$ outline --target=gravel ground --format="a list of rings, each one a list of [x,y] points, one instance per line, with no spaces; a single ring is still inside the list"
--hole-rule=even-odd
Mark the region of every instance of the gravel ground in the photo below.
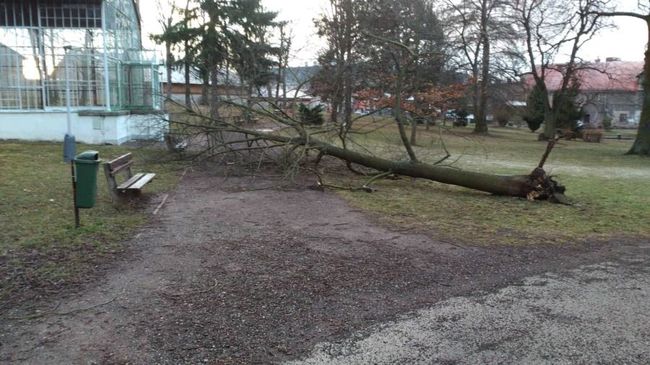
[[[426,308],[462,303],[480,316],[487,316],[474,301],[487,301],[491,294],[504,297],[514,284],[528,286],[528,277],[554,271],[560,277],[582,265],[598,264],[645,250],[636,242],[614,242],[561,247],[532,246],[528,248],[467,246],[439,240],[434,231],[427,233],[402,232],[383,227],[332,194],[302,188],[278,189],[275,178],[223,177],[200,172],[189,173],[157,217],[128,243],[130,255],[117,262],[100,280],[70,292],[0,314],[0,362],[45,364],[62,363],[157,363],[161,364],[232,363],[272,363],[306,358],[318,344],[331,343],[377,331],[376,325],[400,319]],[[510,320],[506,312],[498,312],[502,322]],[[494,304],[517,306],[513,301]],[[467,321],[476,320],[468,314]]]
[[[336,343],[319,344],[309,358],[291,364],[452,364],[508,363],[529,364],[650,364],[650,248],[649,244],[644,254],[634,257],[625,257],[621,261],[589,265],[561,274],[548,274],[526,278],[521,285],[506,287],[493,294],[458,297],[446,300],[416,314],[410,318],[386,324]]]

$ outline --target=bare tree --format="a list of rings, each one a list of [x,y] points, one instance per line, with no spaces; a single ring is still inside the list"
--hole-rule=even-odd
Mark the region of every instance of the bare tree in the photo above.
[[[172,76],[175,59],[173,52],[174,43],[170,37],[164,37],[165,34],[169,34],[172,30],[175,21],[174,16],[176,12],[176,4],[171,0],[160,0],[157,2],[158,16],[158,20],[162,29],[162,35],[158,36],[152,36],[153,40],[159,43],[164,43],[165,47],[166,86],[165,94],[168,100],[172,100],[172,93],[173,83]]]
[[[646,46],[644,61],[644,65],[642,77],[643,99],[642,110],[637,135],[633,146],[626,154],[650,156],[650,93],[648,92],[650,89],[650,48]],[[647,38],[650,43],[650,1],[644,1],[638,0],[636,11],[602,11],[594,13],[599,16],[614,17],[624,17],[642,20],[646,23],[648,31]]]
[[[328,41],[328,49],[319,57],[319,61],[323,67],[323,72],[333,71],[333,75],[329,74],[319,78],[321,91],[327,89],[327,93],[332,104],[331,121],[337,124],[339,115],[343,116],[342,124],[346,125],[351,122],[352,110],[352,96],[356,78],[354,71],[354,66],[357,55],[355,52],[359,34],[358,4],[351,0],[329,0],[329,14],[323,14],[321,18],[316,21],[319,35]]]
[[[456,53],[457,65],[462,68],[468,68],[471,75],[471,82],[473,86],[473,104],[476,116],[475,133],[484,134],[488,132],[487,120],[488,92],[492,72],[491,63],[492,53],[496,41],[508,38],[507,34],[508,24],[503,18],[503,13],[507,2],[500,0],[446,0],[446,26],[450,31],[451,38],[450,42]]]
[[[522,35],[525,46],[525,54],[524,58],[528,64],[529,71],[537,88],[546,96],[544,101],[545,109],[545,127],[542,135],[543,139],[553,139],[556,132],[557,119],[560,114],[560,109],[553,107],[562,103],[554,103],[549,94],[546,82],[549,70],[558,71],[562,77],[561,85],[555,93],[555,97],[559,98],[566,97],[576,85],[578,71],[587,66],[579,57],[579,51],[603,25],[599,17],[594,12],[606,6],[608,0],[580,0],[569,2],[561,0],[517,0],[511,4],[512,15]],[[558,56],[567,49],[567,62],[556,63]]]
[[[282,87],[282,98],[286,100],[287,96],[287,72],[293,38],[293,34],[292,30],[287,28],[289,23],[285,21],[278,24],[279,38],[280,43],[278,49],[278,70],[276,84],[275,98],[277,104],[280,97],[280,87]]]

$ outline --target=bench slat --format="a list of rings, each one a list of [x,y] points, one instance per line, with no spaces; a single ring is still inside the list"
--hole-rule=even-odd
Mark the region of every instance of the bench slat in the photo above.
[[[123,164],[131,161],[132,159],[132,153],[129,152],[110,161],[106,162],[111,168],[112,169],[118,167]]]
[[[106,165],[107,163],[109,169],[113,175],[122,170],[128,167],[133,163],[132,160],[132,153],[127,153],[113,160],[107,162]]]
[[[146,184],[152,180],[156,175],[155,173],[148,173],[143,175],[139,180],[128,187],[129,190],[133,189],[134,190],[139,190]]]
[[[115,168],[110,168],[110,164],[109,166],[111,173],[114,176],[121,171],[130,167],[133,163],[133,161],[130,161],[118,166]]]
[[[145,174],[143,173],[140,173],[136,174],[132,177],[121,184],[116,188],[119,190],[125,190],[129,189],[132,185],[142,178]]]

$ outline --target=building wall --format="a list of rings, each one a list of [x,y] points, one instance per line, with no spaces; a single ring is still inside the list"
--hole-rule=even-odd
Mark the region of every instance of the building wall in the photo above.
[[[227,100],[236,103],[240,103],[245,102],[246,96],[245,90],[240,87],[234,86],[218,85],[218,92],[221,100]],[[178,83],[172,83],[172,93],[171,97],[174,102],[184,105],[185,101],[185,85]],[[193,104],[201,105],[203,102],[202,94],[203,86],[199,84],[190,84],[190,97]],[[166,97],[167,89],[167,83],[163,82],[161,90],[164,96]]]
[[[584,94],[586,101],[584,107],[585,113],[589,114],[590,124],[600,125],[606,117],[611,117],[613,125],[628,126],[638,125],[640,119],[642,104],[642,92],[608,91],[603,91],[601,92],[593,92]]]
[[[93,144],[121,144],[128,141],[138,139],[162,139],[163,133],[167,131],[166,117],[162,115],[102,115],[98,113],[92,113],[86,114],[72,113],[71,117],[72,125],[72,133],[78,142]],[[55,112],[51,111],[45,112],[37,111],[35,112],[4,112],[0,118],[0,139],[14,139],[34,141],[62,141],[67,129],[67,118],[65,112]]]

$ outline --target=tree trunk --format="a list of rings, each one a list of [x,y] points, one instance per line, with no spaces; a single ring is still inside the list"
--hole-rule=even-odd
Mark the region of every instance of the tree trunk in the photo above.
[[[312,145],[325,154],[350,162],[375,169],[384,172],[389,172],[400,175],[426,179],[442,183],[454,185],[499,195],[530,198],[532,192],[533,198],[544,199],[550,198],[559,201],[563,201],[564,188],[556,183],[540,169],[536,169],[532,175],[519,175],[507,176],[465,171],[453,168],[438,166],[412,161],[392,161],[344,149],[318,141],[313,141]]]
[[[556,129],[555,115],[553,110],[551,97],[547,89],[544,81],[542,81],[537,83],[540,89],[540,94],[544,94],[544,128],[538,137],[538,140],[543,141],[547,141],[552,139],[555,137]]]
[[[411,127],[410,144],[414,146],[417,144],[417,118],[411,118]]]
[[[417,157],[407,136],[406,131],[404,125],[404,120],[402,108],[402,91],[403,87],[404,71],[402,65],[397,65],[398,69],[399,67],[395,91],[395,103],[394,108],[395,118],[397,122],[398,129],[403,146],[404,146],[411,161],[417,161]]]
[[[276,105],[280,105],[280,89],[281,83],[283,79],[283,66],[281,62],[278,67],[278,71],[276,83],[275,98],[275,103]]]
[[[204,71],[203,74],[203,78],[202,83],[203,81],[202,89],[201,104],[204,105],[208,105],[210,104],[209,100],[210,90],[210,72],[208,71]]]
[[[252,121],[252,116],[253,96],[253,87],[252,83],[248,83],[247,95],[247,99],[246,104],[247,102],[247,107],[245,111],[245,115],[244,116],[246,123],[251,123]]]
[[[313,138],[294,138],[278,135],[273,135],[251,130],[241,132],[263,139],[283,144],[296,145],[302,145],[309,149],[317,150],[323,155],[328,155],[343,160],[349,164],[353,163],[374,169],[378,171],[417,178],[422,178],[446,184],[454,185],[499,195],[518,197],[539,200],[547,199],[553,202],[566,204],[567,200],[564,195],[565,189],[545,173],[543,165],[552,147],[551,143],[538,167],[534,169],[530,175],[498,175],[466,171],[454,168],[434,165],[413,161],[393,161],[339,147]]]
[[[282,75],[282,80],[281,78],[282,84],[282,97],[285,103],[286,103],[287,99],[287,86],[286,81],[287,73],[286,66],[284,70],[283,68]],[[297,89],[296,93],[298,91]]]
[[[210,117],[214,120],[219,118],[219,106],[218,83],[218,74],[219,72],[218,67],[214,67],[210,72],[211,84],[210,109]]]
[[[190,65],[188,60],[185,60],[184,64],[185,84],[185,104],[188,109],[192,109],[191,91],[190,78]]]
[[[344,113],[343,117],[347,129],[351,127],[352,119],[352,76],[349,71],[348,74],[344,82],[345,86],[344,97],[345,98],[344,103]],[[349,64],[347,67],[350,68]]]
[[[642,110],[637,135],[634,143],[630,150],[626,153],[632,155],[641,155],[650,156],[650,93],[647,92],[650,90],[650,48],[648,48],[645,53],[645,58],[642,85],[643,90],[642,93],[643,97]],[[648,39],[650,39],[650,19],[646,19],[646,23],[648,27]]]
[[[488,134],[488,129],[486,117],[487,111],[487,103],[488,95],[487,91],[488,87],[490,62],[490,42],[488,34],[487,23],[486,7],[484,4],[482,12],[482,32],[481,37],[483,38],[482,63],[482,67],[478,101],[478,105],[477,112],[475,116],[475,127],[474,132],[478,134]]]
[[[167,83],[166,94],[167,100],[172,100],[172,80],[173,82],[172,75],[173,69],[172,65],[173,61],[172,47],[171,42],[167,40],[165,41],[166,59],[166,69],[167,75],[166,79]],[[171,17],[167,19],[166,29],[171,29],[173,19]]]
[[[332,100],[331,107],[330,121],[333,125],[338,123],[338,115],[340,107],[340,104],[338,100]]]

